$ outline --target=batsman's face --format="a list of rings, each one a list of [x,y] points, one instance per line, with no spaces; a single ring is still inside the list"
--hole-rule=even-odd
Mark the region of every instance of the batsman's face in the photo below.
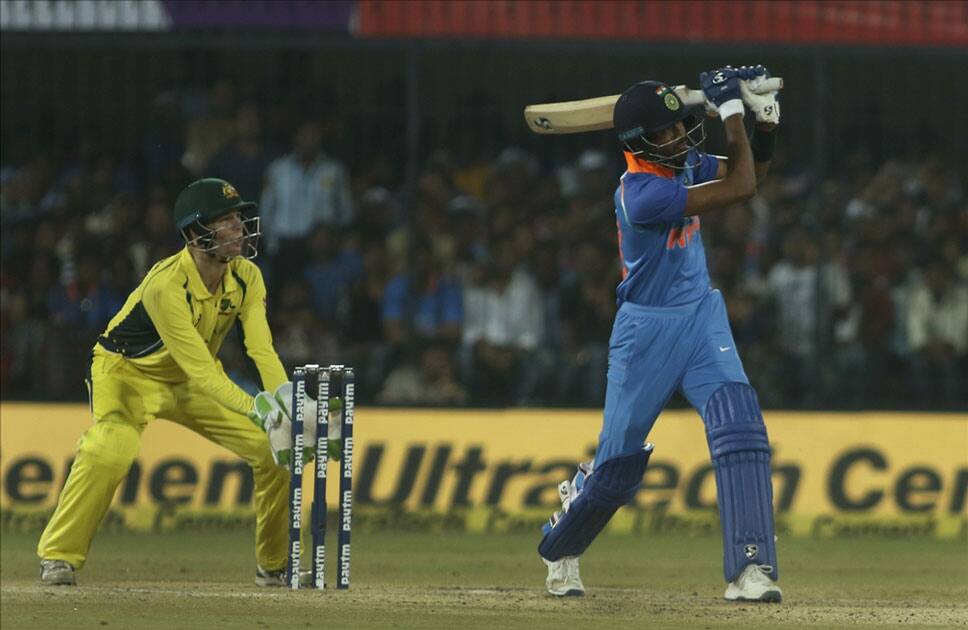
[[[687,155],[688,143],[688,139],[683,122],[678,122],[673,126],[655,133],[648,137],[648,141],[655,145],[653,152],[669,158],[674,158],[673,162],[680,166],[684,165]]]

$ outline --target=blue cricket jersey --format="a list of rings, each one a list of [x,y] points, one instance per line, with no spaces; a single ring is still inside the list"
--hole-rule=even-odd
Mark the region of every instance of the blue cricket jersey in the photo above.
[[[630,153],[625,153],[628,166],[615,193],[615,200],[619,246],[623,269],[623,279],[617,287],[617,303],[629,302],[645,306],[679,306],[701,299],[711,288],[700,232],[699,216],[684,216],[688,186],[714,180],[718,167],[718,158],[692,149],[686,162],[699,165],[679,171],[637,158]]]

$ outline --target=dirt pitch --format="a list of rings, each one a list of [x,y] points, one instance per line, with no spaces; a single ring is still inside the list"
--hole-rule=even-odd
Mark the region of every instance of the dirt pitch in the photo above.
[[[544,594],[544,571],[535,554],[536,536],[516,535],[396,534],[381,532],[355,532],[351,591],[301,592],[261,589],[252,585],[251,533],[118,534],[99,537],[76,588],[41,587],[37,581],[36,534],[3,532],[0,571],[0,624],[4,628],[364,628],[634,628],[776,628],[791,627],[830,628],[968,628],[968,543],[909,539],[783,540],[780,545],[785,601],[779,605],[738,605],[723,601],[719,540],[714,538],[605,536],[583,561],[582,571],[588,595],[563,601]]]

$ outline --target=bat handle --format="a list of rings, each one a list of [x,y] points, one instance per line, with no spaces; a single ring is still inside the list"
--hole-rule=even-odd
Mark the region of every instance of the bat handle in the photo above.
[[[675,92],[686,106],[703,104],[705,100],[702,90],[696,89],[691,89],[685,86],[681,85],[674,88]],[[781,90],[783,87],[783,79],[780,77],[773,77],[763,80],[754,93],[762,94]]]

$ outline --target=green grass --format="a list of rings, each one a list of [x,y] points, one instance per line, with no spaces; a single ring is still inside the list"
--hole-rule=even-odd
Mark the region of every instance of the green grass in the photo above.
[[[769,628],[803,626],[815,628],[968,627],[968,547],[965,542],[875,538],[848,540],[785,539],[780,541],[783,605],[734,604],[722,601],[721,550],[718,538],[602,536],[582,561],[582,575],[589,593],[583,598],[560,600],[546,595],[543,589],[544,570],[535,553],[536,536],[518,535],[402,534],[354,531],[353,586],[349,591],[295,592],[254,587],[251,533],[114,534],[97,537],[87,567],[78,574],[79,588],[40,587],[34,550],[37,534],[3,532],[0,568],[0,624],[5,628],[318,628],[604,628]]]

